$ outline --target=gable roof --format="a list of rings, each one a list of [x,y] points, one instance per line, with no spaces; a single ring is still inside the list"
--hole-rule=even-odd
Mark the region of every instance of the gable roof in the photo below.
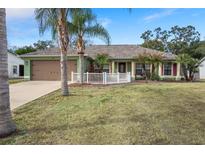
[[[92,57],[90,58],[95,58],[97,54],[102,53],[108,54],[111,60],[112,59],[132,59],[138,55],[145,52],[161,52],[156,50],[140,47],[142,46],[134,45],[108,45],[110,46],[104,45],[90,45],[92,46],[88,46],[85,50],[85,56]],[[52,48],[50,49],[42,50],[38,50],[34,52],[28,53],[20,56],[23,57],[29,57],[48,56],[60,56],[60,53],[58,48]],[[163,55],[164,59],[169,60],[174,60],[176,57],[176,55],[169,53],[163,53]],[[78,51],[69,49],[68,54],[68,56],[78,56],[77,52]]]

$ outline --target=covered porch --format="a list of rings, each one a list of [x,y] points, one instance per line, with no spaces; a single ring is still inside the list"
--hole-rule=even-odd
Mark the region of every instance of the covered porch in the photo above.
[[[129,61],[112,61],[111,63],[110,61],[109,68],[110,66],[109,71],[111,73],[119,73],[117,72],[121,73],[124,73],[131,72],[131,63],[133,62]]]
[[[127,60],[114,60],[109,63],[109,72],[112,73],[117,73],[117,72],[121,73],[125,73],[130,72],[132,80],[136,80],[138,78],[142,77],[143,67],[142,69],[142,64],[135,62],[137,61]],[[168,78],[175,78],[176,80],[180,80],[182,76],[180,63],[177,63],[173,61],[166,61],[164,62],[159,64],[159,65],[156,69],[155,67],[155,71],[160,77],[160,78],[164,79]],[[150,72],[151,74],[152,70],[152,65],[150,64],[146,64],[146,71]]]

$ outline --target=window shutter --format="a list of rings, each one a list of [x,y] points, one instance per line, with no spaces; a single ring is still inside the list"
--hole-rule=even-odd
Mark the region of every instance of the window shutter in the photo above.
[[[164,72],[163,67],[163,63],[161,66],[161,74],[163,77],[163,70]]]

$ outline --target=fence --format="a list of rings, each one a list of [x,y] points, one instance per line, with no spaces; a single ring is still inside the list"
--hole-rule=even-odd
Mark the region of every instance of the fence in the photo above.
[[[107,72],[99,73],[90,73],[86,72],[88,73],[84,73],[83,77],[83,81],[84,83],[95,84],[113,84],[126,83],[131,82],[131,77],[130,72],[126,73],[105,73]],[[80,83],[80,73],[76,73],[72,72],[71,75],[71,82],[74,83]]]

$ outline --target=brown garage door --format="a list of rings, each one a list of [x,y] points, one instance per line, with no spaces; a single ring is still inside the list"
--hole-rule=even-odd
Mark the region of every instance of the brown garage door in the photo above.
[[[60,61],[32,61],[32,80],[60,80]],[[77,72],[77,62],[75,61],[69,61],[67,62],[68,70],[67,68],[68,76],[68,80],[71,80],[71,72]]]

